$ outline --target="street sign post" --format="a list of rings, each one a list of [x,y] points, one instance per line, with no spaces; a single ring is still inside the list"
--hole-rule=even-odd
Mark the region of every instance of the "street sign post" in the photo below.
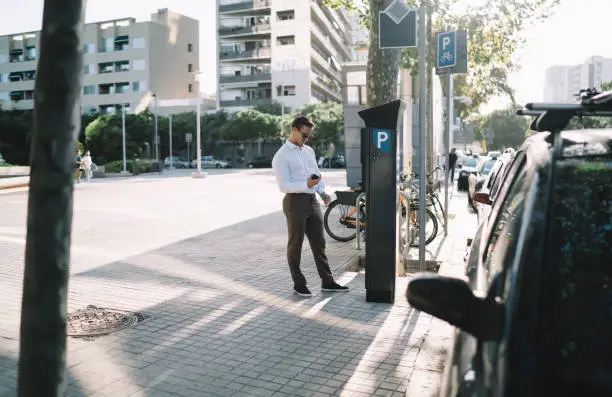
[[[451,137],[454,126],[454,111],[453,74],[458,74],[467,73],[467,31],[450,31],[436,33],[436,71],[437,75],[446,74],[446,120],[444,140],[445,168],[445,195],[444,218],[444,232],[446,236],[448,232],[449,181],[449,152],[452,145]]]
[[[452,67],[456,65],[456,51],[457,47],[456,36],[456,32],[446,32],[438,35],[437,42],[438,43],[437,50],[437,66],[439,69]]]
[[[379,12],[379,48],[385,49],[417,47],[417,10],[409,8],[402,0],[395,0],[383,11]]]

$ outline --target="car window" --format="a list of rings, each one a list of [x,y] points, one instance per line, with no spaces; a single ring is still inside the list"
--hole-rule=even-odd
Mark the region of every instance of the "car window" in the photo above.
[[[490,171],[496,162],[498,160],[496,160],[491,159],[484,162],[482,167],[480,171],[481,174],[487,175]]]
[[[527,174],[527,170],[524,166],[519,172],[501,206],[496,219],[486,247],[484,256],[485,266],[489,274],[489,281],[495,274],[503,269],[502,265],[504,261],[513,258],[513,253],[508,251],[508,246],[514,244],[517,234],[515,230],[516,220],[519,219],[522,213],[526,190],[524,186]]]
[[[464,162],[464,166],[469,167],[475,167],[478,163],[478,158],[474,158],[473,157],[466,159],[466,161]]]
[[[563,384],[585,386],[583,395],[594,395],[595,391],[604,395],[612,395],[612,197],[612,156],[608,155],[597,158],[566,159],[559,162],[556,170],[553,204],[554,214],[550,258],[550,267],[554,272],[551,278],[552,292],[549,335],[552,335],[552,361],[557,365],[558,375]]]

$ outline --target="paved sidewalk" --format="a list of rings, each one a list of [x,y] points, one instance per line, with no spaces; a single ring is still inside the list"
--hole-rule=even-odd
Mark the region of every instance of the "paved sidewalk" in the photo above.
[[[436,390],[450,327],[409,307],[404,296],[407,278],[398,279],[396,303],[392,305],[365,303],[364,273],[341,271],[345,260],[356,253],[351,243],[328,242],[328,253],[339,282],[348,284],[352,289],[349,293],[333,294],[317,291],[318,280],[310,251],[305,243],[303,268],[314,294],[309,300],[292,295],[285,257],[286,229],[283,213],[277,211],[129,256],[104,261],[113,254],[82,245],[73,253],[69,297],[69,312],[90,305],[140,312],[146,316],[145,320],[131,328],[92,340],[69,339],[68,367],[70,396],[402,396],[428,396]],[[14,295],[15,286],[21,287],[23,251],[6,242],[11,241],[7,231],[0,249],[3,265],[0,269],[0,297],[4,304],[0,311],[0,397],[14,396],[18,347],[18,322],[20,298]],[[144,220],[147,208],[142,205],[123,215],[129,219]],[[76,243],[85,244],[91,229],[79,226]],[[167,189],[161,180],[140,185]],[[460,195],[453,198],[451,209],[462,199]],[[121,188],[137,189],[137,185],[130,183]],[[113,229],[104,231],[112,241]],[[150,231],[144,229],[140,232],[154,238]]]

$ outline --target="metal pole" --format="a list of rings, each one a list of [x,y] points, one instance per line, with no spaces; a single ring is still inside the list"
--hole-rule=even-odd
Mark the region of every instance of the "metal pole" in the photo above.
[[[447,93],[446,91],[447,107],[446,132],[444,136],[445,165],[446,163],[445,172],[445,193],[444,216],[444,233],[446,237],[448,234],[448,218],[449,196],[449,187],[450,171],[449,156],[451,144],[451,133],[453,125],[454,104],[453,89],[453,84],[454,82],[453,75],[449,73],[446,77]]]
[[[419,271],[425,271],[425,243],[426,237],[425,226],[426,174],[427,139],[426,120],[427,93],[426,68],[426,8],[422,6],[419,10],[419,26],[418,47],[419,57],[418,61],[419,75],[419,174]]]
[[[158,99],[156,94],[155,96],[155,104],[154,125],[154,134],[155,138],[154,142],[155,160],[157,162],[159,161],[158,144],[159,140],[158,139]]]
[[[170,167],[171,171],[173,168],[173,149],[172,145],[173,141],[172,136],[172,115],[169,115],[169,147]]]
[[[281,105],[281,116],[284,116],[285,111],[284,107],[283,94],[283,84],[281,84],[281,101],[280,99]]]
[[[122,146],[123,154],[122,152],[123,166],[123,173],[127,173],[126,149],[126,136],[125,115],[125,105],[123,105],[122,108]]]
[[[356,240],[355,249],[359,250],[361,249],[360,244],[360,203],[363,197],[367,196],[366,195],[365,193],[360,193],[357,198],[356,201],[356,205],[355,205],[357,209],[355,218],[356,220]]]
[[[196,89],[197,99],[197,105],[196,118],[197,116],[196,125],[196,157],[196,171],[191,175],[195,178],[203,178],[207,176],[207,172],[202,172],[201,165],[201,100],[200,87],[199,76],[199,71],[196,75],[197,91]]]

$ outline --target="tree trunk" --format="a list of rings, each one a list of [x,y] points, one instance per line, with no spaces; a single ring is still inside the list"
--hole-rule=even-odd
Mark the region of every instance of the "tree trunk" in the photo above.
[[[371,20],[367,72],[367,102],[368,106],[377,106],[388,102],[397,99],[397,93],[398,77],[401,54],[401,49],[379,49],[379,12],[384,10],[391,2],[391,0],[369,0],[369,7]]]
[[[77,138],[80,127],[80,108],[81,78],[83,67],[82,43],[81,39],[84,11],[84,0],[46,0],[44,4],[43,19],[40,42],[40,57],[35,88],[34,132],[32,146],[31,174],[27,226],[27,235],[20,340],[20,353],[18,383],[18,396],[23,397],[57,397],[64,396],[66,355],[66,310],[70,255],[74,164]]]

